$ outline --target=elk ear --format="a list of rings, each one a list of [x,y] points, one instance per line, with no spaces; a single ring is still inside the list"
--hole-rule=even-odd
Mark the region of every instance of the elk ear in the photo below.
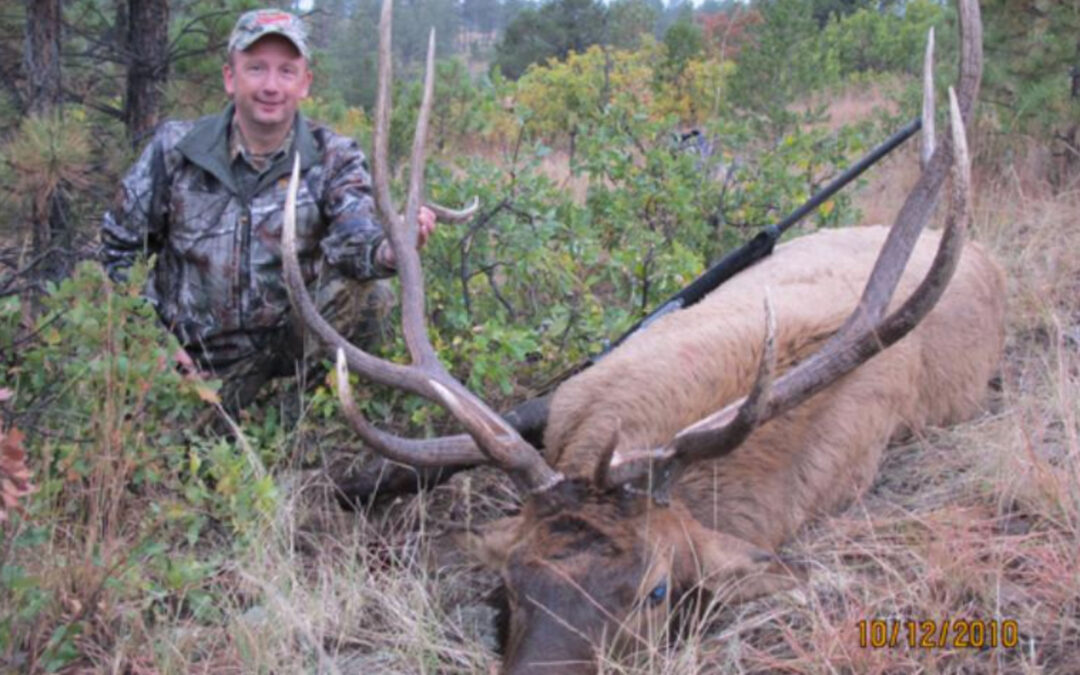
[[[461,550],[485,567],[498,572],[505,565],[509,552],[518,538],[523,517],[518,515],[504,517],[486,524],[475,530],[465,531],[455,534],[454,539]]]
[[[692,534],[693,549],[690,560],[681,560],[679,567],[689,572],[691,585],[697,584],[728,602],[741,602],[795,587],[803,578],[801,571],[772,552],[758,547],[739,537],[711,530],[698,526]]]
[[[609,485],[608,475],[613,456],[621,441],[621,419],[615,416],[610,437],[600,453],[600,458],[594,470],[593,482],[599,489],[604,490],[608,489]]]

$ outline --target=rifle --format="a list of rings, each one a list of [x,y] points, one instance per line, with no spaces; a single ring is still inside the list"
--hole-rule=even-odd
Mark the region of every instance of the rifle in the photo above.
[[[597,354],[561,372],[543,384],[537,397],[527,400],[503,416],[528,440],[538,446],[542,444],[542,432],[546,422],[551,393],[558,384],[593,365],[634,334],[646,328],[662,316],[695,304],[726,281],[770,254],[781,235],[873,165],[921,129],[922,118],[915,118],[830,182],[808,200],[780,222],[768,226],[739,248],[726,255],[679,292],[648,314]]]

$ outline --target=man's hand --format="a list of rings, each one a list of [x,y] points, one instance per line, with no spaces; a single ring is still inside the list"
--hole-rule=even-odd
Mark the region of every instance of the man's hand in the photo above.
[[[173,354],[173,361],[180,370],[182,374],[188,377],[196,379],[204,379],[205,376],[196,364],[194,360],[184,348],[180,347]]]
[[[421,206],[417,218],[418,224],[417,249],[421,250],[425,245],[432,232],[436,229],[437,221],[435,213],[426,206]],[[376,252],[375,260],[381,265],[391,269],[396,268],[396,257],[389,240],[385,239]]]

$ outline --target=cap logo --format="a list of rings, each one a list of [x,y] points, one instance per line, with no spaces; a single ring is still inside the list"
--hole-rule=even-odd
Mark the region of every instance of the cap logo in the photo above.
[[[256,17],[256,23],[260,25],[264,25],[284,23],[288,23],[293,18],[291,15],[283,13],[278,13],[276,14],[262,14]]]

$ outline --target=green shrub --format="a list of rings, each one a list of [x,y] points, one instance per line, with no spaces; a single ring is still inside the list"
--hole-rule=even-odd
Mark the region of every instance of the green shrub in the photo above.
[[[0,340],[5,344],[23,343],[16,356],[9,358],[2,386],[12,391],[11,412],[17,426],[28,431],[25,443],[37,488],[24,515],[0,533],[7,541],[0,554],[0,652],[12,653],[35,647],[26,657],[46,670],[57,670],[79,655],[74,643],[98,616],[134,607],[143,620],[180,613],[198,620],[213,620],[213,580],[222,562],[264,528],[276,509],[276,487],[264,468],[260,450],[271,460],[278,450],[206,435],[207,421],[215,417],[216,384],[181,372],[175,360],[180,345],[161,325],[151,305],[140,295],[147,267],[134,269],[131,282],[115,286],[96,263],[83,263],[71,278],[49,287],[40,316],[28,334],[18,335],[20,310],[17,298],[6,298],[0,306]]]

